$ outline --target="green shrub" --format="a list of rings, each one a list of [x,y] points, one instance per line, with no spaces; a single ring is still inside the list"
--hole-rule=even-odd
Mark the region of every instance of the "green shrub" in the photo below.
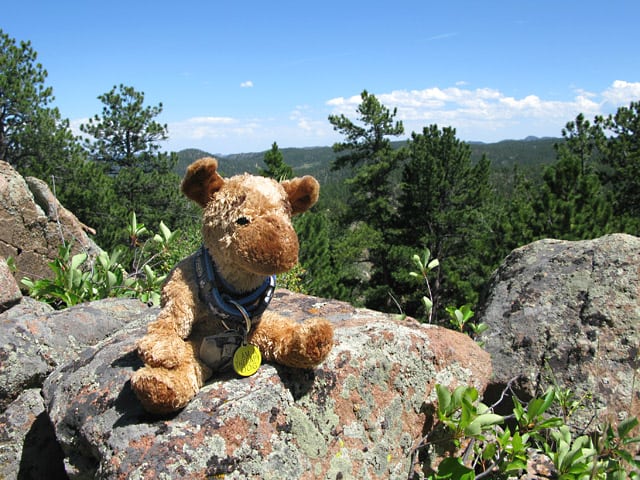
[[[477,389],[467,386],[461,386],[452,391],[440,385],[436,385],[438,424],[421,441],[413,452],[412,466],[416,465],[419,451],[434,446],[436,441],[429,438],[442,427],[446,433],[439,435],[437,442],[449,443],[457,453],[444,459],[435,469],[426,473],[428,479],[460,479],[475,480],[483,478],[507,479],[517,478],[527,469],[527,460],[535,454],[545,454],[556,469],[553,478],[564,480],[585,480],[600,479],[605,480],[640,479],[640,462],[631,450],[631,445],[640,442],[640,437],[631,434],[639,423],[636,417],[629,418],[615,427],[607,424],[597,433],[572,437],[570,429],[563,419],[550,413],[556,409],[562,410],[560,393],[556,387],[552,387],[541,397],[532,398],[526,405],[513,396],[513,409],[511,415],[503,416],[493,413],[493,408],[480,403]]]
[[[137,298],[146,303],[159,304],[161,286],[171,267],[166,260],[178,235],[161,222],[158,233],[149,232],[143,224],[137,223],[136,214],[132,213],[127,229],[130,242],[129,247],[119,246],[110,254],[103,251],[91,258],[85,251],[71,256],[72,243],[63,244],[59,247],[58,256],[48,264],[54,275],[52,279],[33,280],[25,277],[21,281],[29,290],[29,295],[34,298],[51,304],[54,308],[61,309],[84,302],[110,297],[126,297]],[[131,258],[128,270],[124,265],[127,255]]]

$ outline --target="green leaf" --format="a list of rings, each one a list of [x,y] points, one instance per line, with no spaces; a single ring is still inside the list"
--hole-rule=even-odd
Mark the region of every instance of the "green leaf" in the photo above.
[[[88,257],[88,255],[86,252],[82,252],[73,256],[72,258],[70,267],[74,270],[76,269],[86,261]]]
[[[110,289],[117,285],[118,281],[116,274],[110,271],[107,271],[107,284],[109,288]]]
[[[159,228],[161,232],[164,239],[168,242],[172,237],[172,233],[170,229],[165,225],[163,221],[161,221],[159,225]]]
[[[147,264],[145,265],[144,266],[144,271],[147,278],[148,283],[151,284],[155,281],[156,277],[156,275],[152,268]]]
[[[435,478],[438,479],[467,480],[475,480],[475,474],[473,470],[463,465],[462,464],[460,459],[451,457],[447,457],[442,461],[438,467],[438,471]]]
[[[488,443],[482,452],[481,458],[485,461],[486,461],[492,458],[496,455],[497,451],[497,447],[495,443]]]
[[[422,301],[424,305],[427,312],[431,311],[431,310],[433,306],[433,302],[428,297],[424,296],[422,297]]]
[[[630,417],[619,423],[617,429],[619,438],[623,438],[627,436],[639,423],[638,419],[635,417]]]
[[[495,414],[491,413],[486,413],[475,418],[464,430],[465,434],[472,436],[476,436],[480,434],[485,427],[498,424],[503,422],[505,418],[500,415]]]
[[[451,402],[451,394],[449,390],[445,387],[439,384],[436,384],[436,390],[438,401],[438,414],[446,415],[449,409]]]

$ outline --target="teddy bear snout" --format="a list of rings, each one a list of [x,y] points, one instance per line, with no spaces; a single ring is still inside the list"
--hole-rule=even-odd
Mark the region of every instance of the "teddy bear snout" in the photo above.
[[[242,247],[238,250],[245,252],[247,262],[254,273],[267,275],[283,273],[294,267],[298,261],[299,245],[297,236],[290,222],[276,217],[261,217],[251,222],[251,224],[240,228],[236,231],[237,246]]]

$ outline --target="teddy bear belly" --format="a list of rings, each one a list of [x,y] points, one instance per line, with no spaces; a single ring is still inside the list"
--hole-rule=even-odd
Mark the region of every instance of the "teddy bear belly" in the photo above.
[[[235,330],[229,330],[217,322],[207,322],[206,324],[198,325],[192,332],[188,340],[194,344],[199,355],[199,359],[215,372],[229,370],[232,365],[233,355],[238,347],[246,340],[243,334]]]

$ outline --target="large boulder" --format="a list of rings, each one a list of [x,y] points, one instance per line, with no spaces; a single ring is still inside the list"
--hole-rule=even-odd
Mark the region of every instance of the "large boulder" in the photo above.
[[[574,391],[577,399],[583,398],[591,407],[578,412],[570,419],[577,431],[587,428],[595,415],[599,421],[617,422],[629,415],[640,416],[640,403],[637,396],[640,338],[640,238],[621,233],[587,241],[541,240],[513,251],[493,276],[486,301],[479,310],[479,318],[490,327],[482,338],[493,359],[494,387],[497,392],[513,378],[518,377],[514,385],[524,395],[538,394],[554,383]]]
[[[25,297],[19,304],[0,314],[0,411],[16,398],[24,389],[41,386],[46,377],[56,368],[74,360],[82,350],[97,343],[120,329],[132,319],[149,310],[147,306],[138,300],[115,298],[102,300],[59,311],[55,311],[47,304]]]
[[[157,313],[138,300],[128,299],[107,299],[77,306],[61,311],[55,311],[46,304],[24,297],[21,302],[0,314],[0,478],[67,479],[63,461],[63,454],[56,440],[53,426],[45,409],[41,388],[45,379],[55,368],[75,360],[81,351],[103,340],[118,331],[132,319],[149,320]]]
[[[64,469],[63,454],[55,437],[55,433],[44,407],[43,399],[39,388],[32,388],[26,390],[0,414],[0,479],[32,479],[63,480],[68,478]]]
[[[22,294],[5,258],[0,257],[0,313],[17,304],[22,299]]]
[[[74,215],[61,205],[52,193],[46,183],[33,177],[24,178],[6,162],[0,160],[0,256],[7,258],[13,256],[17,269],[14,277],[19,280],[25,276],[32,278],[49,278],[53,275],[48,265],[58,254],[58,248],[63,243],[73,243],[73,253],[84,251],[93,255],[100,250],[87,234],[88,227],[81,223]]]
[[[271,307],[298,320],[311,316],[323,316],[335,324],[335,347],[327,360],[315,370],[303,371],[265,363],[253,377],[240,378],[227,374],[210,381],[184,410],[170,417],[154,417],[144,412],[130,388],[129,377],[142,364],[135,353],[135,343],[145,332],[147,313],[105,341],[82,352],[76,360],[55,370],[46,380],[43,389],[47,410],[66,458],[67,471],[71,478],[255,478],[267,479],[366,478],[407,478],[412,466],[412,452],[433,420],[434,385],[438,383],[451,387],[468,383],[482,391],[490,378],[490,356],[466,335],[409,320],[399,321],[386,314],[354,308],[344,303],[278,291]]]

